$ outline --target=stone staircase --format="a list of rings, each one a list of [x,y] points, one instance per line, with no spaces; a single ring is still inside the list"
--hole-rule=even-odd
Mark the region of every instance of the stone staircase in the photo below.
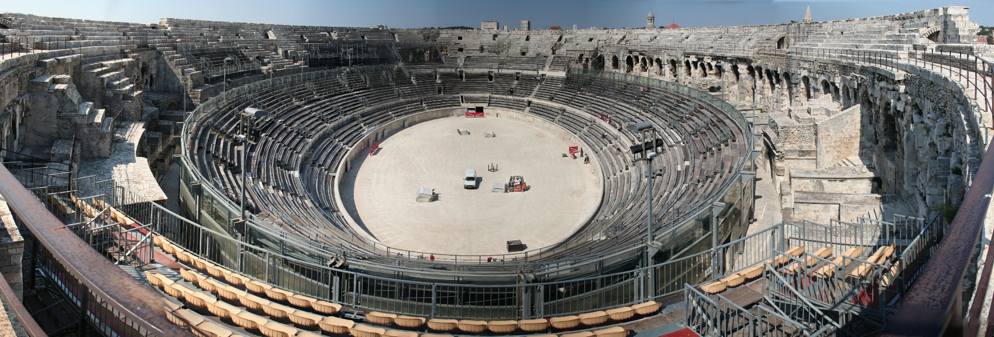
[[[140,79],[139,64],[134,58],[129,57],[86,64],[82,66],[82,83],[84,97],[91,99],[96,106],[108,110],[108,115],[123,120],[141,120],[143,107],[143,92],[135,79]]]
[[[36,102],[43,101],[55,109],[54,119],[56,123],[34,126],[38,129],[49,128],[57,128],[52,134],[52,139],[56,139],[49,153],[59,153],[64,152],[64,143],[57,140],[75,140],[83,150],[79,152],[83,158],[103,158],[109,156],[113,135],[114,118],[107,115],[106,110],[96,108],[93,102],[84,101],[69,75],[43,75],[32,80],[30,92]]]
[[[173,72],[181,82],[185,90],[188,94],[193,104],[198,105],[201,103],[200,93],[204,85],[204,77],[202,73],[196,69],[192,63],[176,50],[173,46],[165,44],[157,44],[152,47],[161,52],[163,57]]]

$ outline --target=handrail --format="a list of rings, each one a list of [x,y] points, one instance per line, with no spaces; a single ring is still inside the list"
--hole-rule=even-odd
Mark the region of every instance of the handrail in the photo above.
[[[5,277],[0,277],[0,295],[9,310],[14,311],[12,316],[8,311],[8,317],[15,316],[18,322],[15,325],[19,324],[26,334],[31,337],[45,337],[49,335],[42,329],[26,309],[21,301],[10,286]]]
[[[122,329],[115,332],[122,336],[181,336],[189,333],[166,321],[159,299],[163,296],[151,288],[139,282],[106,259],[70,231],[62,229],[64,224],[50,212],[46,208],[32,193],[26,190],[4,166],[0,164],[0,195],[5,196],[8,204],[22,226],[51,257],[57,263],[55,267],[63,268],[68,276],[81,284],[86,296],[80,301],[93,301],[85,305],[92,310],[104,310],[108,315],[97,313],[89,315],[93,320],[114,320],[97,322]]]

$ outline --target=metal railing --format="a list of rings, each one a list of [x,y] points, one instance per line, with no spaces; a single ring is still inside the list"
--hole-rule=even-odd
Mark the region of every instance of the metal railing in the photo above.
[[[120,208],[139,223],[200,257],[210,260],[231,270],[295,292],[363,309],[429,317],[495,319],[522,319],[572,314],[607,309],[680,294],[685,283],[698,283],[714,277],[712,261],[719,254],[740,254],[743,261],[764,261],[772,258],[772,250],[747,250],[739,252],[732,247],[767,245],[771,237],[779,237],[782,227],[776,226],[720,246],[647,267],[597,276],[586,276],[564,281],[520,281],[501,284],[476,284],[449,282],[425,282],[362,273],[358,271],[333,268],[330,261],[315,263],[298,258],[300,252],[289,246],[283,251],[275,251],[245,243],[181,217],[154,202],[124,206]],[[745,264],[729,268],[729,272],[744,268]]]
[[[14,215],[25,238],[25,253],[24,263],[28,264],[25,289],[31,289],[37,273],[51,281],[63,295],[70,299],[70,303],[81,312],[80,320],[87,322],[90,327],[105,335],[130,336],[179,336],[188,334],[166,320],[159,301],[161,295],[131,277],[91,248],[71,232],[63,229],[65,225],[44,207],[32,193],[25,189],[5,167],[0,167],[0,194],[4,196]]]

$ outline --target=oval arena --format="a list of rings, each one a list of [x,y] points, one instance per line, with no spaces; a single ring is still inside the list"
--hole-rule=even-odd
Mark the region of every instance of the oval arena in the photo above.
[[[0,247],[11,263],[0,291],[20,335],[43,336],[73,329],[81,335],[132,336],[436,336],[440,335],[715,336],[939,335],[963,329],[965,336],[986,333],[989,273],[984,225],[994,180],[994,162],[987,155],[994,102],[992,47],[976,43],[979,28],[965,7],[952,6],[901,14],[834,21],[803,20],[763,26],[658,28],[650,11],[645,28],[565,29],[500,28],[486,20],[478,28],[409,29],[305,26],[164,18],[152,25],[0,13],[0,155],[0,217],[9,238]]]

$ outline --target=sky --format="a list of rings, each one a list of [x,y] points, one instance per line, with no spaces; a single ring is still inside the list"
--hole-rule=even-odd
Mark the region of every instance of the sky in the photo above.
[[[478,27],[481,20],[496,20],[516,27],[520,19],[531,19],[533,28],[544,28],[555,24],[570,29],[575,23],[579,28],[596,27],[644,27],[646,12],[655,11],[657,26],[675,22],[683,26],[702,26],[776,24],[802,19],[805,7],[810,5],[815,21],[894,14],[944,6],[956,5],[970,7],[971,19],[983,25],[994,25],[994,0],[960,0],[956,2],[916,0],[490,0],[247,0],[88,0],[84,1],[30,0],[3,0],[0,11],[99,20],[153,23],[164,17],[211,20],[284,24],[337,26],[372,26],[380,24],[397,28],[455,26]]]

